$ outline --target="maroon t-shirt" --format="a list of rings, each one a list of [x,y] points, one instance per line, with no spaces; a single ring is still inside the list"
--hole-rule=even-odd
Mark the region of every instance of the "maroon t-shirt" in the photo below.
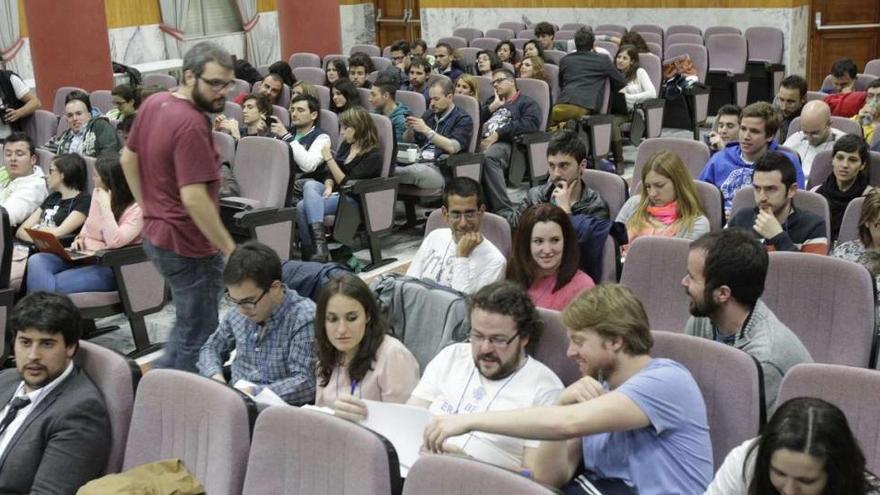
[[[209,118],[191,102],[174,96],[170,93],[159,93],[150,97],[140,107],[126,146],[137,154],[143,201],[142,207],[144,219],[143,236],[156,246],[186,257],[200,258],[215,255],[218,251],[201,232],[190,217],[181,201],[180,188],[186,185],[200,183],[206,184],[210,195],[219,210],[220,160],[214,146]]]

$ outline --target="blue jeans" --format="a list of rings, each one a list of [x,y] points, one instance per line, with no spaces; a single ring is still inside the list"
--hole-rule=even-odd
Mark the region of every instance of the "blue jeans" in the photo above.
[[[297,227],[299,231],[299,236],[301,244],[311,246],[312,240],[308,226],[314,223],[323,223],[324,216],[335,213],[338,207],[339,197],[339,193],[334,193],[328,198],[323,198],[324,184],[317,181],[311,180],[304,184],[303,189],[303,200],[297,203]]]
[[[43,291],[66,294],[88,292],[112,292],[118,290],[112,268],[98,265],[75,265],[64,260],[55,254],[47,253],[36,253],[27,260],[27,293]]]
[[[157,367],[173,368],[188,371],[197,372],[196,364],[201,347],[218,326],[219,298],[223,288],[222,276],[224,263],[221,254],[217,254],[203,258],[190,258],[181,256],[174,252],[156,247],[144,238],[143,247],[147,255],[169,285],[176,313],[176,321],[164,351],[164,355],[156,363]]]

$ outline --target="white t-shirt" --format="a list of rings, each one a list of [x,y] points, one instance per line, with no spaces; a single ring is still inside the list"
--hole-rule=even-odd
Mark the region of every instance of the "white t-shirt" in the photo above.
[[[518,371],[500,380],[489,380],[483,377],[475,367],[470,344],[460,343],[447,346],[428,364],[421,379],[411,396],[431,402],[429,409],[433,414],[460,414],[493,411],[502,411],[554,404],[563,389],[562,383],[555,373],[535,358],[527,358],[525,363]],[[523,448],[537,448],[539,442],[480,432],[473,432],[469,434],[453,437],[446,441],[462,449],[471,457],[508,469],[519,470],[523,465]]]
[[[29,87],[23,82],[21,78],[15,75],[11,75],[10,80],[16,97],[20,100],[30,91]],[[11,134],[12,130],[10,126],[1,122],[0,123],[0,138],[5,138]],[[0,107],[7,105],[0,96]]]
[[[456,244],[450,228],[441,228],[433,231],[424,239],[407,271],[407,276],[431,279],[445,286],[467,294],[474,293],[484,286],[504,278],[506,259],[503,255],[485,236],[482,242],[473,249],[468,257],[458,257]]]
[[[845,133],[835,128],[831,128],[828,140],[816,146],[812,146],[809,142],[807,136],[801,131],[796,132],[787,138],[783,145],[797,152],[801,159],[801,167],[806,181],[809,177],[813,160],[818,153],[822,151],[832,150],[836,139],[842,137]]]

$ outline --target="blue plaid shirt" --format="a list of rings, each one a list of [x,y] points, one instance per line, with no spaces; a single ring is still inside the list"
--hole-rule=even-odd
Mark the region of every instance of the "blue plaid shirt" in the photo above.
[[[217,329],[204,344],[199,354],[198,367],[202,375],[209,377],[222,372],[222,367],[233,348],[238,350],[231,369],[231,383],[243,379],[258,385],[267,387],[288,403],[298,405],[313,402],[315,394],[315,375],[313,369],[313,356],[314,334],[313,323],[316,307],[314,302],[297,294],[295,290],[287,289],[284,300],[273,312],[264,329],[234,309],[229,310]],[[262,332],[262,341],[258,342]]]

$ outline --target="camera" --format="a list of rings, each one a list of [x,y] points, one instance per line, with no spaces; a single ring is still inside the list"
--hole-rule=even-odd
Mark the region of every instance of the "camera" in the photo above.
[[[11,108],[5,105],[0,105],[0,123],[4,124],[8,124],[7,120],[6,119],[6,112]]]

